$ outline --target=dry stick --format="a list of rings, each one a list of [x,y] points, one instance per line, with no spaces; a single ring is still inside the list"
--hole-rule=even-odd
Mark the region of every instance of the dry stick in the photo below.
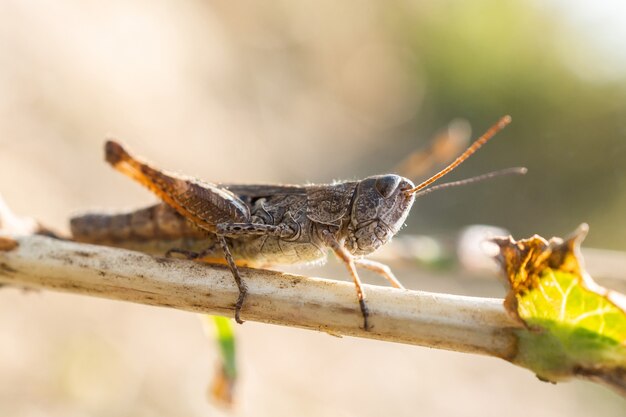
[[[362,330],[362,319],[352,283],[316,278],[312,278],[264,270],[241,268],[242,277],[249,285],[248,298],[242,310],[242,319],[324,331],[332,334],[363,337],[508,358],[515,352],[515,339],[512,330],[518,326],[505,312],[501,300],[429,293],[366,285],[371,315],[372,330]],[[61,291],[232,317],[239,292],[227,268],[190,261],[154,257],[133,251],[63,241],[41,236],[14,237],[19,246],[11,250],[0,250],[0,283],[16,286]]]

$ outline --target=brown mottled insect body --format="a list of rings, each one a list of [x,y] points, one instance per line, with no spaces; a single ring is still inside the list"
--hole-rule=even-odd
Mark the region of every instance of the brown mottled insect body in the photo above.
[[[84,242],[109,245],[139,250],[150,253],[162,253],[174,247],[194,252],[200,252],[213,246],[214,234],[223,235],[227,240],[234,259],[249,266],[257,266],[317,263],[324,261],[327,256],[327,247],[321,231],[329,231],[337,240],[346,242],[346,247],[352,255],[359,256],[371,253],[390,239],[404,222],[413,200],[413,196],[404,197],[399,190],[411,188],[413,184],[407,180],[398,181],[399,176],[389,175],[329,185],[286,186],[264,185],[216,185],[221,189],[228,190],[238,197],[249,209],[250,219],[248,223],[221,223],[215,226],[215,233],[208,232],[196,226],[170,206],[164,203],[127,213],[111,214],[88,214],[71,218],[71,228],[74,238]],[[390,184],[395,186],[396,198],[387,203],[380,201],[383,196],[374,190],[378,180],[378,187],[388,194],[388,200],[392,195]],[[207,252],[206,256],[212,258],[220,255],[216,247],[214,252]],[[390,216],[389,212],[398,213],[400,209],[404,215]]]

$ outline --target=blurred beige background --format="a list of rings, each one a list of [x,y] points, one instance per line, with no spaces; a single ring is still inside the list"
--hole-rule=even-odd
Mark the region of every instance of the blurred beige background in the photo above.
[[[403,233],[450,235],[466,224],[493,224],[511,230],[516,237],[565,235],[585,220],[592,226],[588,246],[626,251],[626,8],[619,0],[576,4],[564,1],[500,2],[493,0],[435,2],[399,1],[244,1],[28,2],[8,0],[0,3],[0,192],[15,210],[64,231],[71,213],[96,208],[128,208],[153,202],[151,194],[114,172],[102,160],[103,137],[113,135],[160,166],[217,182],[322,182],[385,173],[454,118],[466,118],[478,134],[505,113],[513,115],[513,125],[450,177],[458,179],[503,167],[525,165],[531,170],[525,178],[509,178],[432,195],[418,202]],[[90,298],[4,289],[0,293],[0,416],[200,416],[225,414],[206,400],[206,386],[212,374],[216,351],[202,333],[198,319],[192,314]],[[237,327],[242,378],[235,415],[321,415],[346,416],[407,415],[448,416],[530,415],[624,416],[626,403],[614,394],[591,384],[577,382],[554,386],[538,382],[531,373],[493,359],[414,347],[345,338],[252,323]],[[398,276],[412,288],[499,297],[503,292],[495,282],[442,281],[434,271],[397,270]],[[344,277],[334,260],[328,268],[300,271],[321,276]]]

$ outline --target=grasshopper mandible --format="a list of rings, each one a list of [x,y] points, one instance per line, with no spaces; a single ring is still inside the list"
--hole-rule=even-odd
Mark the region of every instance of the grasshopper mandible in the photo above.
[[[233,275],[239,290],[239,296],[235,304],[235,320],[242,324],[240,314],[248,288],[239,273],[238,266],[262,267],[280,264],[323,263],[330,248],[346,266],[355,285],[365,330],[369,329],[368,310],[357,267],[368,269],[382,275],[396,288],[404,288],[385,264],[363,258],[388,242],[402,227],[417,196],[438,189],[467,183],[509,173],[525,173],[525,168],[515,168],[426,188],[454,169],[510,122],[510,116],[504,116],[453,162],[434,176],[416,186],[409,179],[393,174],[371,176],[359,181],[349,181],[317,185],[246,185],[214,184],[163,171],[132,155],[117,142],[109,140],[105,146],[106,160],[117,170],[141,183],[162,199],[163,203],[133,212],[113,215],[89,214],[73,218],[71,222],[72,234],[77,241],[105,244],[156,253],[181,254],[190,259],[226,263]]]

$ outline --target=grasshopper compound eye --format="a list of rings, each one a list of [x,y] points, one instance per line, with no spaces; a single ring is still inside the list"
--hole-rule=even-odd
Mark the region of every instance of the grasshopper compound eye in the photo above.
[[[402,180],[401,176],[391,174],[381,176],[376,180],[375,185],[376,190],[380,193],[382,197],[386,198],[390,197],[397,188]]]

